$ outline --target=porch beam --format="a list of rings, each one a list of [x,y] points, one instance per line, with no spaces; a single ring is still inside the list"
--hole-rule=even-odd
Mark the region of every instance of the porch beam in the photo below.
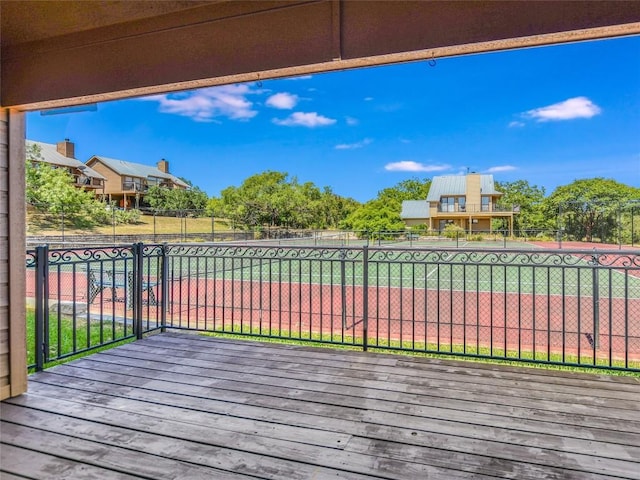
[[[444,1],[360,2],[340,0],[300,1],[216,2],[157,17],[134,20],[26,42],[3,38],[1,57],[1,79],[0,104],[30,110],[82,104],[156,93],[378,65],[443,58],[477,53],[640,34],[640,2],[601,1],[507,2]],[[33,8],[37,9],[49,2],[33,2]],[[67,9],[60,6],[56,14],[63,17]],[[82,2],[73,2],[77,16]],[[99,8],[104,2],[91,2],[93,8]],[[82,18],[71,19],[81,25]]]

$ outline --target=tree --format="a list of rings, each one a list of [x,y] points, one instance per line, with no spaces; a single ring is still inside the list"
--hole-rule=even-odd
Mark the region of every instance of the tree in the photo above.
[[[640,199],[640,189],[617,182],[611,179],[595,178],[577,180],[568,185],[558,187],[544,202],[544,212],[550,218],[556,218],[558,226],[564,229],[566,234],[575,239],[591,241],[597,236],[602,242],[615,240],[620,231],[618,229],[618,218],[623,206],[629,202]]]
[[[519,207],[519,213],[514,216],[514,226],[515,230],[541,230],[553,228],[553,220],[546,217],[543,208],[543,203],[545,196],[545,189],[536,185],[530,185],[528,181],[524,180],[519,180],[512,182],[496,182],[496,189],[504,194],[498,203],[499,206],[512,207]]]
[[[258,227],[315,228],[325,228],[337,226],[338,222],[352,211],[354,201],[337,196],[327,186],[323,191],[311,182],[300,184],[296,177],[290,178],[286,172],[265,171],[245,179],[239,187],[231,186],[223,190],[220,197],[209,201],[208,208],[213,210],[217,216],[226,217],[235,225],[245,229]]]
[[[188,189],[170,188],[155,185],[148,190],[145,196],[145,200],[152,209],[162,212],[176,212],[176,214],[188,211],[203,213],[208,201],[208,195],[197,187],[192,187]]]
[[[386,188],[378,192],[377,198],[387,201],[391,201],[400,206],[404,200],[422,200],[427,198],[431,183],[431,179],[426,178],[422,180],[415,178],[404,180],[392,187]]]
[[[419,200],[427,198],[431,180],[408,179],[400,182],[394,186],[379,191],[377,198],[366,203],[355,210],[340,224],[342,228],[359,231],[370,232],[405,230],[405,224],[400,217],[402,202],[406,200]]]
[[[375,199],[366,203],[356,210],[341,224],[342,228],[368,234],[379,232],[384,232],[404,230],[405,226],[404,222],[400,219],[399,212],[396,205],[393,205],[383,199]]]
[[[360,203],[351,198],[342,197],[334,193],[330,187],[325,186],[319,201],[320,202],[319,209],[318,228],[332,228],[336,227],[346,218],[360,206]]]

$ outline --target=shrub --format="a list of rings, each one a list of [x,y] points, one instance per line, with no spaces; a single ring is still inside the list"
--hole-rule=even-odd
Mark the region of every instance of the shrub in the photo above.
[[[465,235],[465,230],[462,228],[454,224],[447,224],[443,231],[443,235],[447,238],[454,239],[462,237]]]
[[[141,214],[140,210],[134,209],[129,210],[115,210],[115,220],[116,224],[134,224],[139,222]]]

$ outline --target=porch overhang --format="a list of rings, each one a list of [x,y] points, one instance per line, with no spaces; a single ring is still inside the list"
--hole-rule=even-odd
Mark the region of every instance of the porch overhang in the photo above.
[[[147,94],[361,67],[635,34],[640,33],[640,2],[602,1],[507,2],[499,1],[390,1],[302,0],[298,1],[176,1],[158,2],[136,1],[70,1],[62,3],[43,1],[7,1],[0,4],[2,29],[0,105],[28,110],[66,106]]]

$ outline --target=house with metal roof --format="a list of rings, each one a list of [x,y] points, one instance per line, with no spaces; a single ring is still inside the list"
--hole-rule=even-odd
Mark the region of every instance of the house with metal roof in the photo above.
[[[37,161],[50,164],[58,168],[66,169],[73,177],[75,186],[87,190],[92,190],[98,195],[104,194],[105,180],[105,176],[75,158],[75,145],[68,138],[56,144],[52,144],[30,140],[26,140],[26,148],[30,149],[36,146],[40,154]]]
[[[169,162],[163,159],[153,166],[95,155],[85,163],[90,167],[106,177],[105,195],[107,200],[123,208],[137,208],[141,206],[144,196],[150,187],[157,186],[172,188],[187,189],[189,185],[169,172]]]
[[[489,174],[470,173],[465,175],[459,175],[437,176],[433,178],[428,195],[426,200],[403,202],[401,216],[407,226],[419,225],[423,224],[428,226],[429,230],[436,230],[441,231],[449,224],[454,224],[468,232],[490,232],[492,228],[492,220],[496,218],[508,219],[510,234],[513,234],[513,218],[519,209],[515,206],[508,206],[500,205],[499,201],[503,194],[496,190],[493,175]]]

